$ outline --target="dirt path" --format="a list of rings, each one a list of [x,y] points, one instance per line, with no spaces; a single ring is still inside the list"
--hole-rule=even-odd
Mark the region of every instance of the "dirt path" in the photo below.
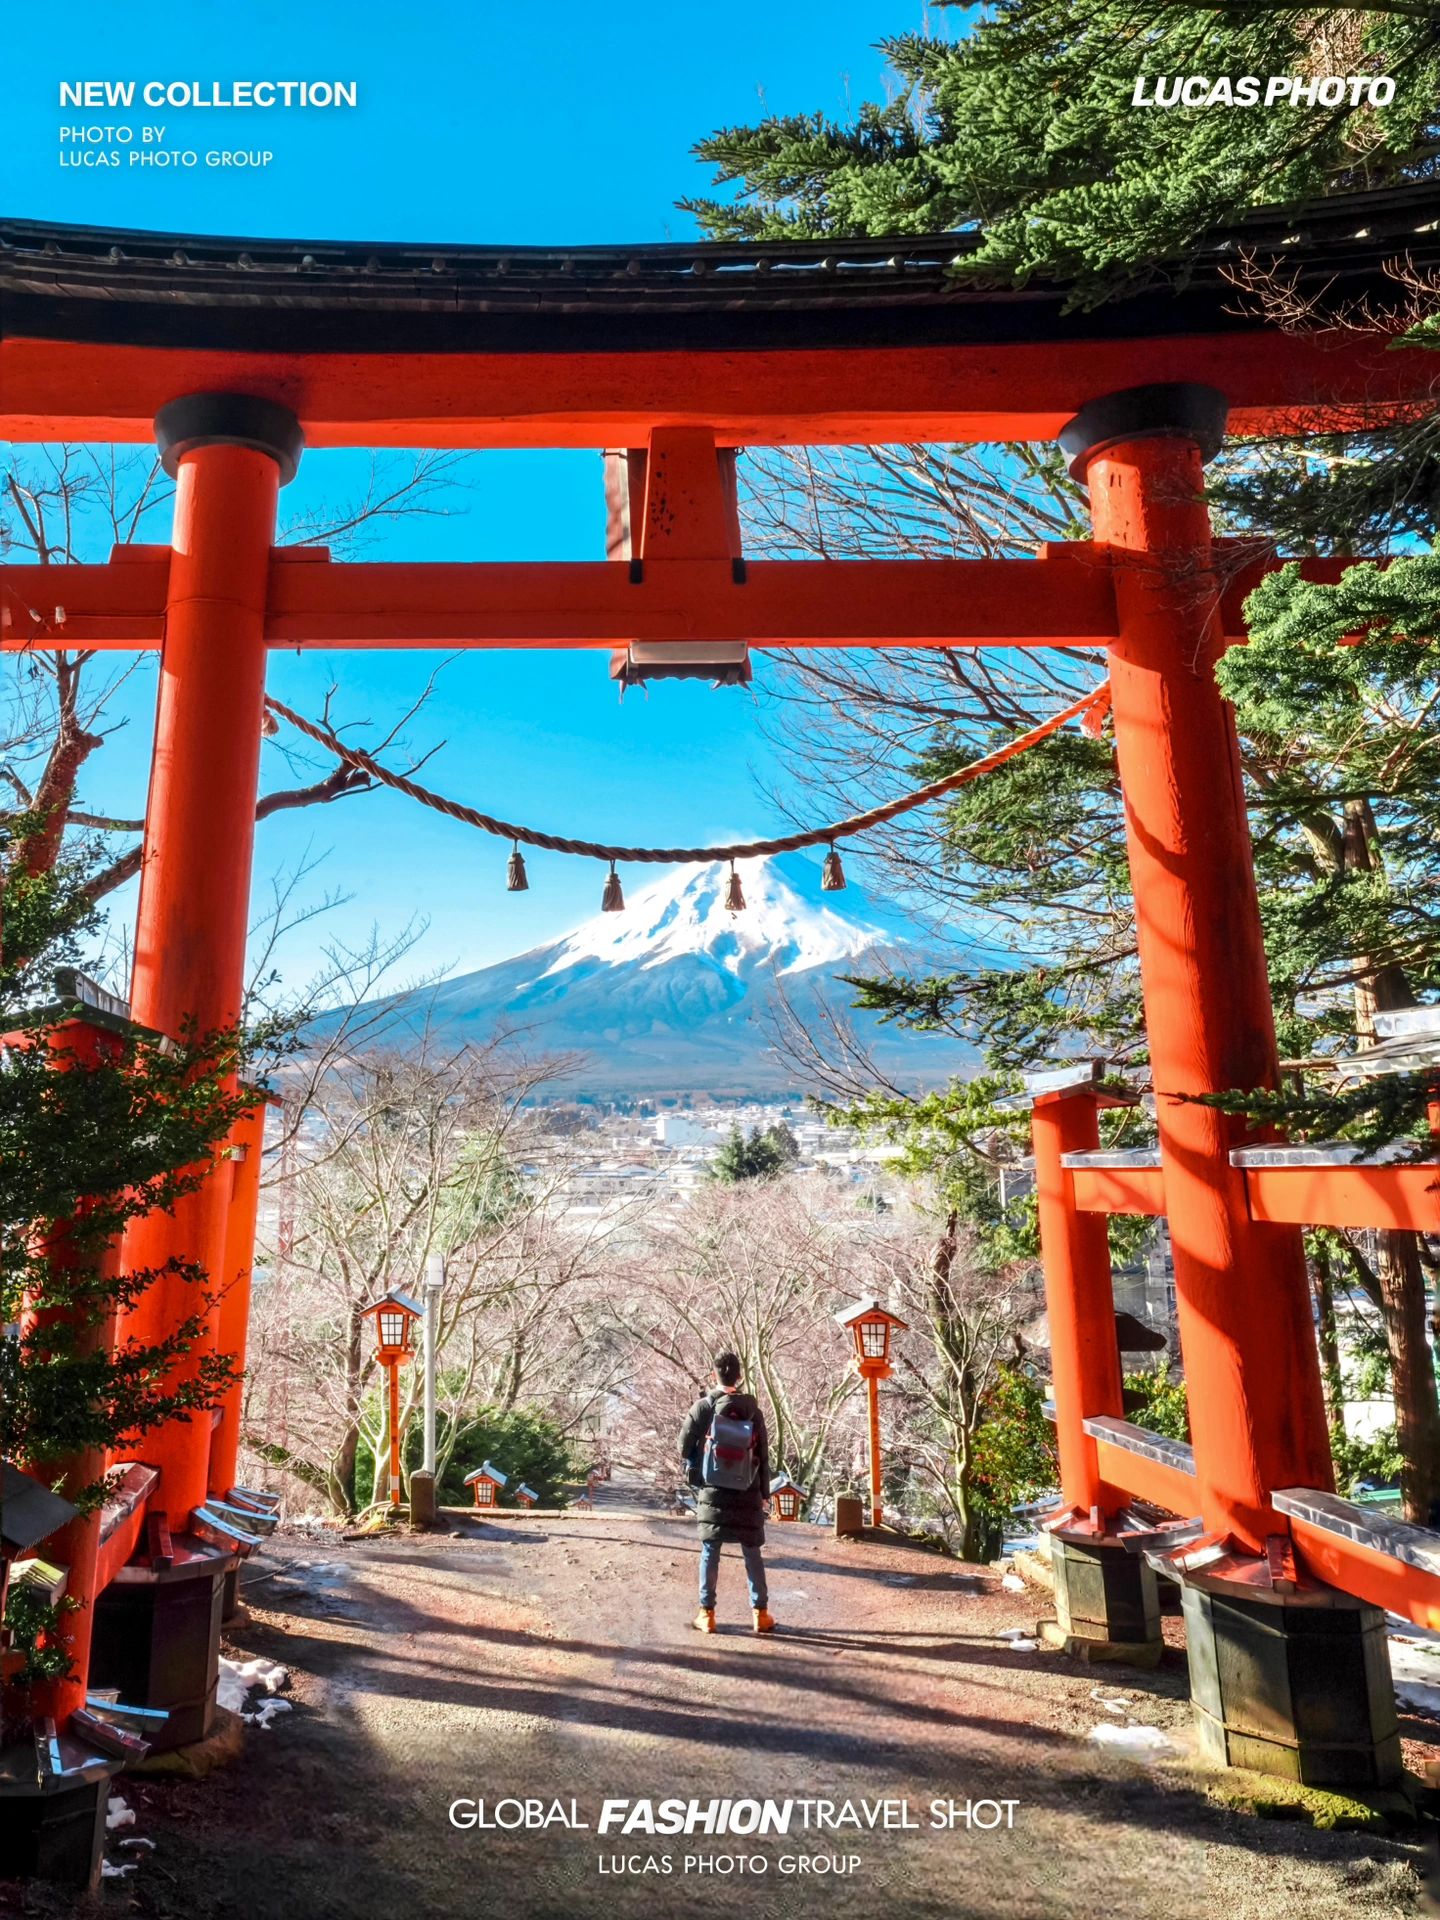
[[[430,1916],[746,1916],[1035,1916],[1035,1920],[1352,1919],[1411,1911],[1418,1889],[1413,1847],[1236,1815],[1211,1804],[1184,1759],[1149,1767],[1107,1755],[1085,1736],[1110,1714],[1091,1697],[1098,1675],[1055,1654],[1011,1649],[1002,1632],[1035,1622],[1036,1599],[1004,1592],[994,1576],[911,1550],[837,1542],[806,1526],[770,1529],[771,1603],[784,1628],[772,1641],[751,1635],[739,1559],[726,1552],[715,1639],[691,1632],[697,1547],[689,1524],[643,1508],[616,1486],[592,1515],[466,1523],[463,1538],[390,1538],[346,1547],[282,1537],[247,1572],[252,1617],[232,1650],[279,1659],[294,1667],[296,1711],[247,1736],[243,1761],[204,1782],[125,1784],[157,1852],[137,1875],[106,1890],[108,1909],[180,1920],[430,1920]],[[593,1827],[605,1798],[906,1800],[919,1829],[793,1833],[756,1840],[601,1836]],[[490,1832],[456,1829],[447,1815],[453,1801],[574,1800],[591,1829]],[[1101,1679],[1134,1720],[1188,1737],[1182,1658],[1174,1653],[1159,1674]],[[930,1802],[1015,1800],[1014,1829],[931,1831]],[[845,1876],[780,1863],[859,1858]],[[750,1860],[728,1875],[684,1861]]]

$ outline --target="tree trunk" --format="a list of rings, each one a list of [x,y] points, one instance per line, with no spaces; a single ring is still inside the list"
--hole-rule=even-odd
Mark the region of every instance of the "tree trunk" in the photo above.
[[[1376,1272],[1392,1374],[1398,1448],[1402,1457],[1401,1484],[1406,1518],[1428,1527],[1440,1517],[1440,1411],[1433,1360],[1428,1338],[1425,1278],[1417,1235],[1411,1231],[1387,1230],[1379,1232]],[[1354,996],[1357,1036],[1365,1043],[1375,1042],[1375,1013],[1412,1007],[1418,1004],[1402,966],[1379,963],[1355,983]],[[1368,800],[1351,800],[1345,806],[1345,865],[1355,871],[1381,871],[1379,832]]]
[[[91,752],[103,745],[103,737],[86,732],[69,712],[62,710],[62,721],[35,798],[31,817],[37,824],[35,833],[22,843],[21,865],[29,876],[51,873],[58,859],[68,816],[82,765]]]
[[[332,1500],[343,1515],[353,1515],[356,1510],[356,1472],[360,1432],[359,1418],[361,1393],[363,1314],[357,1303],[351,1308],[345,1363],[346,1405],[350,1411],[350,1420],[332,1461]]]
[[[1398,1447],[1402,1457],[1401,1484],[1406,1519],[1431,1527],[1440,1519],[1440,1413],[1432,1353],[1429,1345],[1424,1280],[1415,1233],[1395,1230],[1380,1232],[1376,1269],[1392,1373]]]
[[[344,1518],[353,1515],[356,1510],[355,1478],[358,1455],[359,1427],[353,1422],[347,1429],[336,1452],[331,1470],[332,1487],[331,1494],[332,1503]]]
[[[987,1551],[987,1536],[989,1529],[969,1501],[965,1499],[962,1503],[963,1521],[959,1549],[959,1559],[970,1564],[983,1564],[991,1557]]]
[[[1330,1256],[1327,1248],[1321,1244],[1311,1253],[1311,1272],[1316,1311],[1318,1341],[1328,1425],[1333,1435],[1344,1434],[1343,1379]]]

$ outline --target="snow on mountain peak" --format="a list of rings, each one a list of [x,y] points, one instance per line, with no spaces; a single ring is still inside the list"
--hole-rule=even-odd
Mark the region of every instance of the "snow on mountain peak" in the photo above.
[[[787,1056],[778,1036],[787,1021],[822,1003],[852,1023],[895,1084],[928,1084],[948,1076],[967,1056],[949,1039],[898,1033],[864,1011],[849,1013],[854,991],[834,976],[880,969],[915,949],[917,930],[902,914],[853,885],[842,893],[824,893],[819,862],[797,853],[738,863],[747,907],[734,915],[725,908],[729,862],[680,869],[646,882],[634,867],[624,870],[628,906],[619,913],[598,913],[563,937],[416,993],[389,996],[371,1033],[393,1044],[422,1030],[485,1043],[497,1033],[520,1034],[531,1048],[583,1060],[565,1082],[572,1096],[665,1098],[697,1094],[744,1097],[805,1091],[807,1069]]]
[[[734,914],[724,907],[730,867],[723,860],[675,871],[629,891],[623,913],[598,913],[562,939],[553,950],[545,975],[557,974],[587,960],[651,969],[685,957],[705,957],[735,974],[769,966],[784,975],[850,961],[877,948],[899,944],[900,935],[868,918],[839,912],[820,889],[820,868],[802,856],[792,854],[739,862],[746,907]]]

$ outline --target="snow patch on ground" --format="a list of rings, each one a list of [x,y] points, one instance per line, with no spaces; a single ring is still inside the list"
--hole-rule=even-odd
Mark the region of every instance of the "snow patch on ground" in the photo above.
[[[247,1724],[262,1730],[268,1729],[275,1716],[292,1711],[292,1703],[285,1699],[271,1698],[262,1702],[253,1713],[243,1716]]]
[[[1102,1688],[1092,1688],[1089,1697],[1107,1712],[1129,1719],[1130,1713],[1127,1698],[1122,1695],[1106,1695]]]
[[[1391,1629],[1388,1637],[1391,1668],[1397,1699],[1401,1706],[1413,1711],[1440,1718],[1440,1635],[1407,1625],[1402,1631]]]
[[[106,1832],[112,1835],[121,1829],[133,1826],[136,1820],[135,1811],[121,1795],[112,1794],[107,1797]],[[136,1871],[140,1861],[133,1858],[123,1863],[113,1863],[107,1859],[102,1859],[101,1872],[103,1880],[124,1878]],[[153,1849],[155,1842],[141,1837],[130,1837],[119,1842],[120,1849],[134,1852]]]
[[[1104,1722],[1092,1728],[1088,1736],[1090,1741],[1109,1750],[1124,1752],[1140,1759],[1161,1758],[1176,1751],[1175,1745],[1164,1731],[1156,1727],[1136,1724],[1118,1725],[1112,1722]]]
[[[289,1670],[277,1663],[258,1657],[242,1663],[222,1656],[219,1664],[218,1705],[252,1721],[259,1715],[246,1714],[246,1707],[249,1695],[253,1689],[260,1687],[271,1696],[289,1684]],[[269,1725],[268,1717],[260,1724]]]
[[[1004,1591],[1015,1593],[1023,1593],[1026,1589],[1026,1584],[1022,1576],[1014,1572],[1007,1572],[1002,1576],[1001,1585]]]
[[[296,1571],[309,1585],[323,1589],[338,1587],[351,1579],[354,1569],[342,1561],[329,1562],[316,1562]]]
[[[997,1637],[1007,1645],[1010,1650],[1025,1652],[1038,1651],[1039,1643],[1032,1635],[1032,1630],[1022,1627],[1014,1627],[1001,1630]]]

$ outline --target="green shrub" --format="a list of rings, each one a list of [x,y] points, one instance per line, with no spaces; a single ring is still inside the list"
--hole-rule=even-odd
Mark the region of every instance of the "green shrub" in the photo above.
[[[545,1413],[521,1406],[507,1410],[481,1405],[463,1414],[456,1424],[454,1447],[442,1470],[437,1496],[441,1505],[468,1505],[474,1492],[464,1484],[465,1476],[489,1461],[508,1476],[508,1483],[501,1493],[501,1505],[515,1506],[515,1487],[522,1481],[534,1490],[542,1507],[563,1504],[567,1483],[581,1478],[587,1465],[561,1427]],[[373,1500],[373,1461],[368,1449],[362,1449],[356,1468],[356,1501],[361,1509]],[[423,1458],[423,1427],[419,1416],[412,1419],[405,1435],[404,1458],[407,1473],[419,1469]],[[437,1448],[444,1461],[452,1422],[442,1413],[437,1420]]]
[[[1190,1439],[1187,1390],[1184,1380],[1171,1379],[1169,1368],[1144,1369],[1124,1376],[1123,1384],[1128,1396],[1140,1396],[1142,1404],[1137,1407],[1131,1402],[1125,1418],[1148,1432],[1186,1442]]]

